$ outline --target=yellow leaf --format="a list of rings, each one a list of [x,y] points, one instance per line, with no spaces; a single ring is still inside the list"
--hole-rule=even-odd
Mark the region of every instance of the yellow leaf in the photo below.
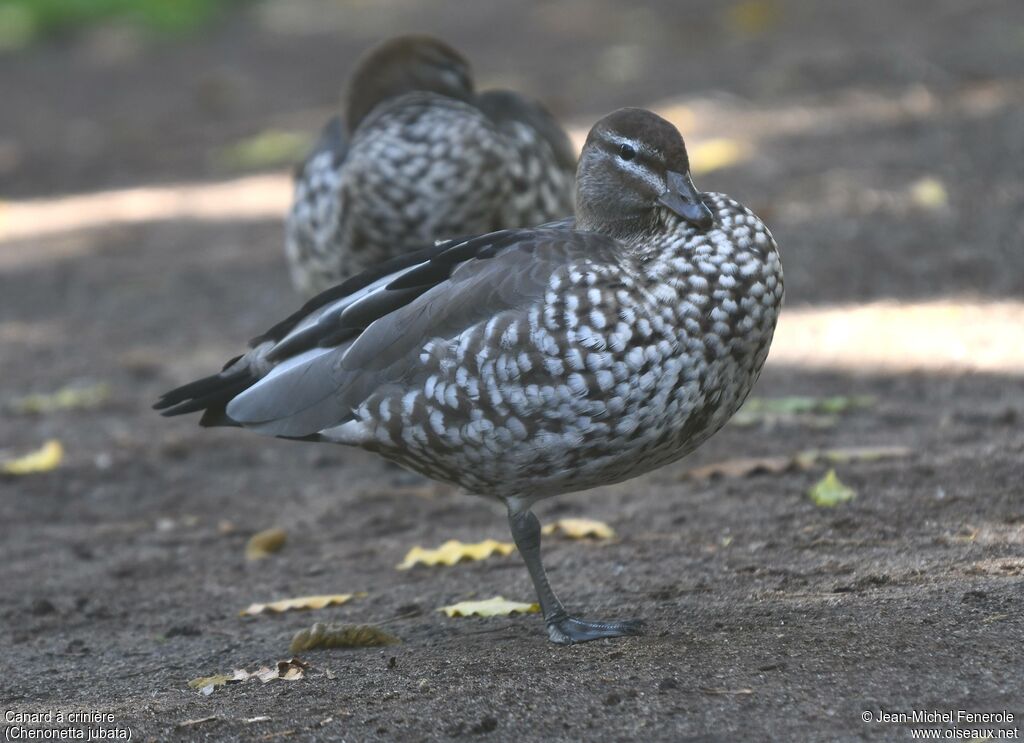
[[[302,158],[310,148],[311,142],[307,135],[297,132],[271,129],[241,140],[217,152],[217,164],[225,168],[235,170],[251,170],[288,165]]]
[[[46,472],[57,468],[63,459],[64,451],[61,443],[57,440],[48,440],[40,449],[21,457],[0,462],[0,473],[10,475],[23,475]]]
[[[735,140],[724,138],[716,138],[697,143],[694,147],[689,148],[689,160],[693,175],[699,175],[736,165],[749,157],[749,146]]]
[[[321,609],[329,606],[340,605],[346,603],[356,596],[361,596],[366,594],[353,594],[317,595],[285,599],[267,603],[254,603],[241,612],[240,616],[252,616],[267,612],[279,613],[292,610],[304,610]]]
[[[518,613],[536,613],[540,611],[539,603],[525,603],[509,601],[499,596],[491,599],[478,601],[465,601],[437,609],[443,612],[449,617],[482,616],[480,617],[506,616]]]
[[[431,566],[442,565],[450,566],[462,561],[477,561],[485,559],[495,554],[507,555],[515,550],[515,546],[510,543],[500,542],[492,539],[488,539],[478,543],[463,543],[457,540],[449,540],[436,549],[426,549],[418,546],[411,549],[407,554],[403,562],[396,566],[399,570],[405,570],[419,564]]]
[[[910,199],[915,205],[923,209],[936,210],[943,208],[948,204],[948,193],[942,181],[932,176],[926,176],[912,183],[909,188]]]
[[[813,486],[807,493],[815,504],[821,507],[832,507],[853,499],[856,495],[855,491],[843,484],[838,478],[834,469],[830,469],[823,479]]]
[[[232,675],[220,674],[207,677],[201,677],[193,679],[188,682],[189,687],[197,689],[201,689],[208,686],[217,686],[224,685],[233,680]]]
[[[373,625],[325,624],[317,622],[311,628],[299,631],[292,640],[289,652],[296,653],[318,648],[343,648],[376,647],[401,643],[398,638]]]
[[[912,450],[902,446],[880,446],[878,447],[847,447],[822,450],[814,449],[802,451],[792,456],[786,456],[732,459],[690,469],[683,476],[693,479],[702,480],[720,477],[735,478],[764,474],[780,474],[792,471],[807,471],[819,464],[833,465],[854,462],[868,462],[886,459],[906,457],[912,454]]]
[[[287,539],[287,533],[281,528],[272,528],[254,534],[247,543],[245,554],[247,560],[252,561],[262,559],[280,550],[284,545]]]
[[[13,399],[9,404],[10,409],[15,413],[26,414],[43,414],[66,409],[89,409],[96,408],[108,399],[110,395],[110,387],[106,384],[98,384],[86,387],[64,387],[55,392],[47,394],[33,394]]]
[[[742,35],[750,37],[758,36],[768,31],[781,20],[781,9],[771,0],[746,0],[735,4],[728,9],[727,20],[730,27]]]
[[[598,539],[613,539],[615,534],[612,528],[603,522],[586,518],[564,518],[545,526],[541,531],[547,535],[559,532],[572,539],[584,539],[590,537]]]

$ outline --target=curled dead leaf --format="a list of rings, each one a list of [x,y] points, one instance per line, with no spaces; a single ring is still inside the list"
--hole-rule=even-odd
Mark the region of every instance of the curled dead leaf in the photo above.
[[[571,539],[584,539],[588,538],[603,539],[612,539],[616,536],[612,528],[605,523],[597,520],[585,518],[564,518],[543,527],[542,533],[548,535],[559,533]]]
[[[539,603],[526,603],[510,601],[499,596],[490,599],[477,601],[466,601],[443,607],[437,610],[443,612],[449,617],[458,617],[479,616],[483,617],[502,616],[507,616],[518,613],[536,613],[540,611]]]
[[[48,441],[39,449],[24,456],[0,462],[0,473],[7,475],[20,476],[51,471],[59,466],[64,456],[63,445],[56,439]]]
[[[463,543],[457,540],[449,540],[436,549],[428,549],[417,546],[411,549],[400,564],[395,567],[400,570],[405,570],[420,564],[430,566],[443,565],[450,566],[462,561],[477,561],[485,559],[495,554],[502,555],[507,555],[515,550],[515,546],[510,543],[500,542],[493,539],[488,539],[478,543]]]
[[[397,644],[402,641],[380,628],[372,625],[334,624],[314,623],[311,628],[297,632],[291,642],[290,650],[294,653],[315,649],[375,647]]]
[[[239,683],[252,679],[257,679],[264,683],[277,679],[293,681],[302,678],[309,665],[300,659],[294,657],[286,661],[279,661],[274,667],[262,666],[258,670],[251,672],[244,669],[236,669],[230,674],[222,674],[194,679],[188,682],[189,687],[196,689],[205,696],[212,694],[216,687],[231,684]]]
[[[281,550],[287,540],[287,532],[280,528],[272,528],[255,533],[249,540],[246,546],[245,555],[247,560],[253,561],[262,559]]]
[[[252,616],[261,614],[266,612],[279,613],[292,610],[307,610],[320,609],[330,606],[341,605],[358,596],[365,596],[365,593],[347,593],[349,594],[316,595],[285,599],[264,603],[253,603],[241,612],[239,616]]]

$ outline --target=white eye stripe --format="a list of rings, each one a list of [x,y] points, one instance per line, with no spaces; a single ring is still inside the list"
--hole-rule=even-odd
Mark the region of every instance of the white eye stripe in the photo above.
[[[646,183],[656,190],[661,190],[663,185],[659,177],[652,169],[641,164],[636,160],[624,160],[620,158],[616,158],[617,162],[617,166],[621,169],[630,173]]]

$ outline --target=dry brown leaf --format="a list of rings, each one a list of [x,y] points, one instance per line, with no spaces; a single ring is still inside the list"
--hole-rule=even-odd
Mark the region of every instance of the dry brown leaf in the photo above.
[[[466,601],[443,607],[437,610],[444,612],[449,617],[458,617],[479,616],[483,617],[502,616],[507,616],[518,613],[536,613],[540,611],[539,603],[526,603],[510,601],[499,596],[487,600],[473,601]]]
[[[307,610],[320,609],[330,606],[343,604],[358,596],[365,596],[365,593],[351,593],[347,594],[316,595],[286,599],[265,603],[254,603],[240,612],[240,616],[254,616],[266,612],[279,613],[292,610]]]
[[[488,539],[478,543],[463,543],[457,540],[449,540],[436,549],[428,549],[417,546],[412,548],[401,563],[395,567],[400,570],[405,570],[419,564],[431,566],[442,565],[450,566],[462,561],[477,561],[485,559],[495,554],[507,555],[515,550],[515,546],[510,543],[500,542],[493,539]]]
[[[293,658],[286,661],[279,661],[275,667],[264,666],[255,671],[251,672],[241,669],[237,669],[230,674],[222,674],[194,679],[188,682],[189,687],[196,689],[205,696],[212,694],[216,687],[230,684],[239,683],[252,679],[257,679],[264,683],[277,679],[293,681],[302,678],[309,665],[298,658]]]
[[[373,625],[332,624],[314,623],[311,628],[299,631],[292,639],[290,651],[296,653],[314,649],[376,647],[401,643],[397,637]]]
[[[64,453],[63,447],[59,441],[54,439],[48,441],[39,449],[24,456],[0,462],[0,473],[7,475],[19,476],[50,471],[58,467],[63,459]]]
[[[543,527],[542,533],[548,535],[559,533],[573,539],[584,539],[589,537],[597,539],[613,539],[615,534],[612,528],[605,523],[597,520],[585,518],[564,518]]]
[[[687,477],[698,480],[712,479],[721,477],[734,478],[751,476],[757,474],[781,474],[795,467],[795,461],[793,457],[763,457],[759,458],[740,458],[728,460],[690,469],[686,474]]]
[[[262,559],[281,550],[287,539],[287,532],[280,528],[271,528],[254,534],[249,540],[246,546],[245,555],[247,560],[253,561]]]

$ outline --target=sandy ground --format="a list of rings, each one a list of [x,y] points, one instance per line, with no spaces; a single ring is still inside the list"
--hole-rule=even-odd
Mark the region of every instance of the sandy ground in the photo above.
[[[51,724],[66,729],[131,730],[134,740],[690,740],[911,740],[912,730],[949,724],[861,721],[864,711],[1009,712],[1011,723],[953,723],[959,730],[1024,727],[1024,180],[1024,8],[1017,2],[816,3],[791,1],[651,3],[333,3],[305,0],[253,9],[191,40],[151,43],[124,29],[101,29],[0,60],[0,125],[0,402],[76,384],[106,383],[113,393],[98,409],[0,416],[0,455],[12,457],[59,438],[67,455],[54,472],[0,480],[0,706],[5,714],[84,711],[111,715],[104,722]],[[473,58],[484,84],[511,84],[544,98],[577,132],[617,105],[654,105],[680,125],[692,147],[725,137],[744,153],[735,164],[700,175],[699,187],[731,192],[765,216],[782,247],[787,276],[787,314],[756,396],[865,396],[873,402],[835,415],[789,416],[727,428],[686,461],[628,483],[539,505],[541,521],[583,515],[610,523],[619,536],[604,543],[547,538],[544,551],[553,582],[571,608],[589,616],[645,618],[645,636],[565,648],[548,644],[539,617],[450,620],[434,609],[469,597],[533,598],[529,580],[516,554],[445,568],[394,569],[411,546],[508,537],[500,508],[417,480],[361,452],[280,442],[158,418],[148,407],[160,392],[210,370],[294,306],[281,252],[280,204],[288,197],[285,174],[229,172],[215,153],[266,128],[315,129],[330,110],[350,60],[380,35],[413,28],[441,33]],[[188,680],[287,660],[290,637],[315,621],[382,623],[404,642],[387,648],[303,652],[309,668],[299,681],[246,682],[199,695]],[[907,456],[839,463],[838,474],[859,496],[834,510],[817,507],[805,496],[825,465],[702,481],[686,476],[690,468],[747,457],[787,457],[807,449],[907,446]],[[341,607],[250,618],[237,616],[250,602],[341,591],[367,593]],[[283,551],[255,564],[243,558],[247,537],[273,525],[289,532]]]

